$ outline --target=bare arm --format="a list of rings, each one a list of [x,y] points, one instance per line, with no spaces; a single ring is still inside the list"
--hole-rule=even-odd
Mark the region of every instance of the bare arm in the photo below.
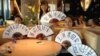
[[[96,28],[89,27],[91,28],[87,28],[87,30],[95,33],[99,35],[100,35],[100,27]]]
[[[16,9],[17,10],[19,15],[20,15],[21,18],[23,18],[20,10],[16,1],[17,0],[12,0],[14,1],[14,5]]]

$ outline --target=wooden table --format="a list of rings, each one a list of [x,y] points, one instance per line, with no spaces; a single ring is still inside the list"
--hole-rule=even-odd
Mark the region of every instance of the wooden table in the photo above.
[[[5,29],[6,28],[0,28],[0,36],[1,38],[3,33]]]
[[[55,56],[61,49],[61,45],[57,43],[52,41],[42,40],[38,40],[34,39],[36,40],[30,39],[27,39],[23,40],[17,40],[17,43],[14,44],[14,47],[11,54],[7,55],[10,56]],[[5,46],[5,44],[8,45],[8,43],[11,45],[11,42],[9,42],[4,44]],[[2,46],[3,46],[3,45],[2,44]]]
[[[0,28],[0,45],[4,43],[6,41],[3,41],[2,36],[5,29],[6,28]]]

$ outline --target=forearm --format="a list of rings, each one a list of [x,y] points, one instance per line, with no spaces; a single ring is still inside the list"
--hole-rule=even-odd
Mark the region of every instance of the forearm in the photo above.
[[[99,35],[100,35],[100,28],[87,28],[87,30],[95,33]]]
[[[16,0],[14,0],[14,5],[20,17],[22,18],[22,15],[17,3]]]

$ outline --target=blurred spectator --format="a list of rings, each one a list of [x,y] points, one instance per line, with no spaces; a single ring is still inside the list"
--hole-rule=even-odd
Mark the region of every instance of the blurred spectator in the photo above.
[[[62,47],[61,52],[56,56],[73,56],[73,55],[67,52],[67,50],[71,45],[71,43],[67,40],[66,40],[61,43]]]
[[[61,45],[62,45],[62,48],[67,49],[71,46],[71,44],[68,40],[64,40],[66,41],[63,41]]]
[[[48,7],[49,9],[48,2],[46,0],[42,0],[44,1],[41,1],[40,9],[40,13],[39,18],[41,19],[42,16],[48,12]]]
[[[75,22],[75,26],[85,25],[83,24],[85,24],[84,19],[85,18],[81,15],[73,22]]]
[[[15,23],[18,24],[22,24],[22,18],[19,16],[15,16],[14,19]]]
[[[88,21],[88,25],[91,27],[96,27],[96,25],[94,21],[92,20],[94,19],[89,19]]]
[[[54,41],[56,36],[59,32],[59,29],[56,28],[59,28],[59,23],[58,25],[59,20],[55,18],[51,19],[49,22],[50,26],[54,33],[53,37],[52,38],[53,42]]]
[[[87,23],[87,26],[93,28],[100,28],[100,26],[98,25],[96,20],[94,19],[89,19]]]
[[[23,35],[19,32],[16,32],[12,35],[13,41],[14,42],[16,43],[16,39],[17,40],[23,39]]]
[[[42,40],[46,40],[47,39],[45,35],[41,33],[37,35],[36,38],[37,39]]]
[[[59,20],[55,18],[51,19],[49,22],[50,26],[54,27],[59,26],[58,21],[59,23]]]
[[[67,18],[66,16],[64,23],[65,23],[64,28],[59,32],[65,31],[69,31],[67,30],[72,31],[73,31],[77,33],[80,37],[82,40],[83,38],[80,31],[77,30],[73,28],[73,24],[72,17],[68,16]]]

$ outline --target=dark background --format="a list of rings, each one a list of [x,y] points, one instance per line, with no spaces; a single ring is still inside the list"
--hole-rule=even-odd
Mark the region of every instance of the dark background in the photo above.
[[[70,10],[66,12],[65,10],[66,15],[71,15],[75,16],[82,15],[85,17],[85,21],[87,21],[89,19],[93,19],[97,21],[99,24],[100,22],[100,0],[92,0],[92,2],[87,10],[88,11],[83,11],[83,10],[80,4],[80,0],[64,0],[64,4],[67,3],[71,4],[70,5]]]

